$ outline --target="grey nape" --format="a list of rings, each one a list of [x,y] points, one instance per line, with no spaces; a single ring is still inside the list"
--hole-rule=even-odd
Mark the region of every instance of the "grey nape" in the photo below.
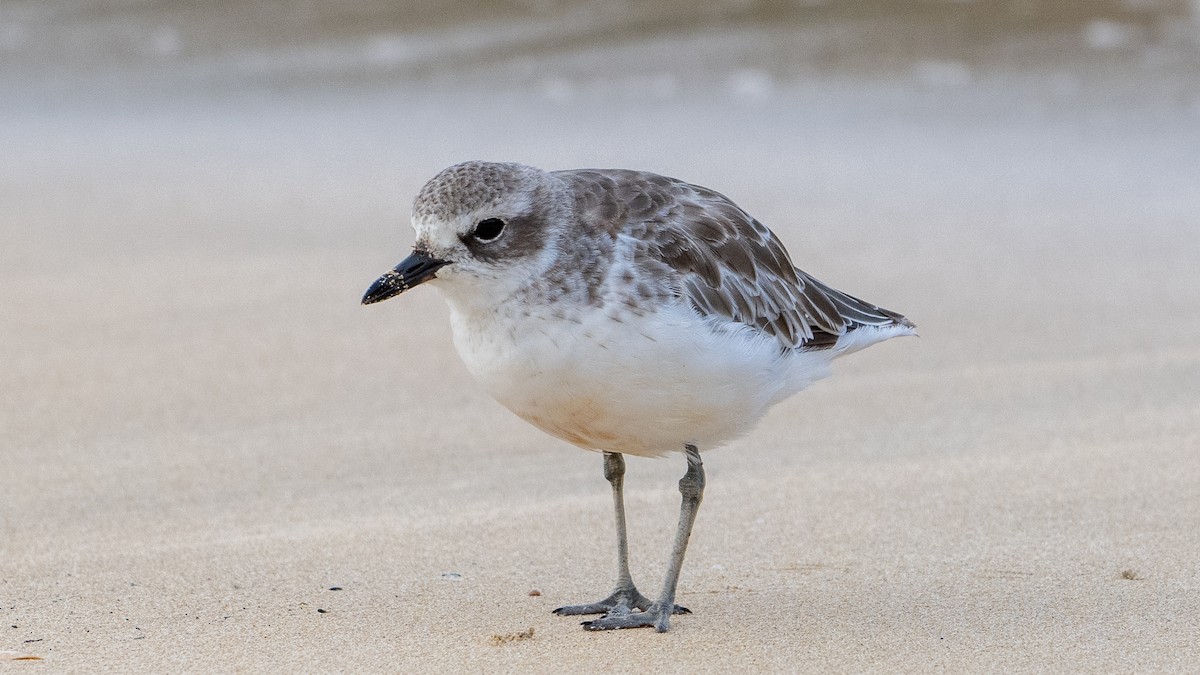
[[[668,631],[670,614],[687,614],[689,610],[674,603],[678,579],[695,518],[703,496],[705,477],[702,462],[696,447],[689,444],[684,446],[688,469],[679,484],[682,499],[679,523],[662,593],[658,602],[652,602],[638,591],[632,580],[628,563],[628,548],[623,494],[624,460],[620,453],[604,453],[604,465],[605,477],[612,485],[618,540],[618,573],[616,586],[612,594],[597,603],[566,606],[554,610],[555,614],[566,615],[605,614],[601,618],[581,623],[586,630],[602,630],[654,626],[658,632]],[[662,607],[670,607],[672,611],[663,611]]]

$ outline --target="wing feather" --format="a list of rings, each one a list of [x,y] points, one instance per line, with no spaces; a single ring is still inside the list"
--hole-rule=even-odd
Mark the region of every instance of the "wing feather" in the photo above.
[[[626,236],[635,241],[635,263],[667,273],[678,292],[699,314],[735,321],[775,337],[785,349],[819,349],[832,347],[839,337],[862,326],[912,325],[905,317],[836,290],[795,267],[785,248],[770,230],[723,195],[701,187],[654,174],[622,170],[578,170],[558,173],[575,188],[577,215],[593,227],[606,229],[614,236]]]

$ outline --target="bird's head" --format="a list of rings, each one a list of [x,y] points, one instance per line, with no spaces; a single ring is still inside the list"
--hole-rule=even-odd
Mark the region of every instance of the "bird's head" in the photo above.
[[[386,300],[422,283],[433,281],[450,296],[489,302],[506,296],[541,274],[550,264],[555,243],[552,223],[569,218],[570,204],[561,181],[549,173],[525,165],[506,163],[467,162],[444,169],[424,186],[414,201],[411,220],[417,235],[413,253],[376,281],[361,299],[364,305]]]

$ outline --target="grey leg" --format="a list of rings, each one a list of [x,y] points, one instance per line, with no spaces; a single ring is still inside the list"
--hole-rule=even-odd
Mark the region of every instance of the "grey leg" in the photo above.
[[[696,447],[689,444],[684,447],[689,469],[678,483],[682,498],[679,523],[662,593],[659,600],[643,611],[635,612],[610,612],[600,619],[584,622],[583,627],[588,630],[604,630],[650,626],[654,626],[658,632],[666,632],[669,627],[669,618],[672,613],[680,613],[674,602],[678,579],[697,512],[703,496],[705,478],[702,462]],[[662,608],[672,608],[668,612]]]
[[[633,609],[643,610],[649,607],[651,602],[637,590],[632,580],[628,562],[628,550],[626,520],[623,496],[623,479],[625,471],[625,463],[622,454],[605,452],[604,457],[604,475],[612,487],[618,542],[617,541],[618,572],[616,586],[612,594],[599,602],[566,606],[555,609],[553,613],[560,615],[574,615],[601,614],[622,610],[626,613]]]
[[[559,615],[611,614],[628,614],[634,610],[646,610],[652,605],[651,601],[638,591],[631,577],[628,560],[628,549],[626,520],[623,496],[623,479],[625,471],[625,463],[622,455],[618,453],[604,453],[604,475],[612,487],[618,542],[617,541],[618,572],[616,586],[612,594],[599,602],[561,607],[552,611]],[[688,613],[685,608],[675,607],[676,613]]]

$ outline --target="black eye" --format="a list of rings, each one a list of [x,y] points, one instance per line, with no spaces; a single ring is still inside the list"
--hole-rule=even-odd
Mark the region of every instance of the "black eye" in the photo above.
[[[502,232],[505,226],[505,222],[497,218],[490,218],[479,221],[472,232],[472,236],[478,240],[483,241],[491,241],[497,238]]]

